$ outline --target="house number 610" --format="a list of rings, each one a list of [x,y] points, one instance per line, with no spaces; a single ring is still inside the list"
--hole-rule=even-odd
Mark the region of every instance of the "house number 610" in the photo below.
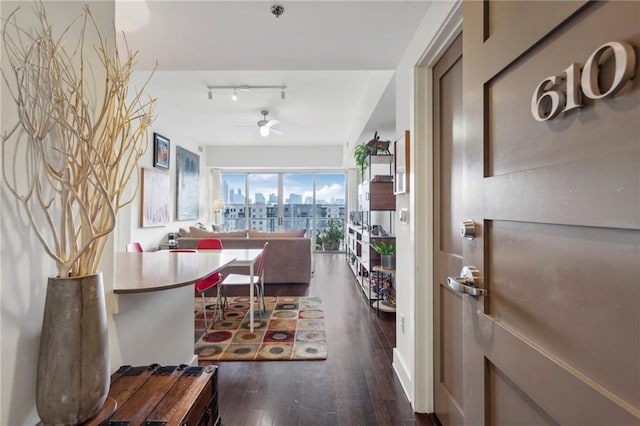
[[[629,44],[624,42],[608,42],[599,47],[587,60],[580,76],[580,64],[576,63],[571,64],[564,72],[562,76],[551,76],[542,81],[536,88],[531,99],[531,113],[536,120],[542,122],[556,117],[559,113],[582,107],[582,94],[593,100],[604,98],[612,95],[624,87],[625,83],[634,76],[636,60],[634,48]],[[613,80],[609,89],[604,92],[599,86],[598,77],[601,63],[605,62],[610,56],[604,56],[608,51],[612,52],[615,66]],[[561,82],[566,80],[565,91],[558,87]]]

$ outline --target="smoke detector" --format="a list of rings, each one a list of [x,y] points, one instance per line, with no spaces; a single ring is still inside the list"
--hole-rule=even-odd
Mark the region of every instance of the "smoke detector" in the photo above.
[[[279,18],[284,12],[284,7],[280,5],[272,5],[270,11],[271,9],[271,13],[277,18]]]

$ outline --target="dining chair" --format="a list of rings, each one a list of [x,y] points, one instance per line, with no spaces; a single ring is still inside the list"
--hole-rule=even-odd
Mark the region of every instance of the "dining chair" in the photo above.
[[[203,299],[203,308],[205,319],[205,329],[208,329],[206,317],[206,303],[205,292],[208,290],[218,286],[216,305],[215,304],[213,320],[215,320],[218,309],[220,312],[220,317],[222,318],[225,306],[222,302],[219,291],[219,286],[223,279],[223,275],[219,272],[215,272],[215,273],[195,284],[195,293],[201,295]],[[214,249],[218,250],[223,249],[223,245],[220,239],[215,239],[203,239],[198,242],[197,249]]]
[[[257,266],[254,270],[253,276],[246,274],[238,274],[232,273],[224,277],[221,286],[219,286],[218,291],[224,292],[224,286],[249,285],[253,281],[256,293],[260,302],[260,317],[262,321],[262,313],[265,308],[264,295],[264,268],[267,250],[269,242],[265,242],[262,253],[257,263]]]
[[[196,295],[201,295],[202,297],[205,326],[205,330],[209,329],[207,321],[206,299],[205,294],[206,291],[220,285],[222,281],[222,275],[220,272],[216,272],[194,284],[194,291]],[[220,240],[214,239],[209,239],[205,240],[201,240],[198,245],[198,249],[222,249],[222,244]],[[220,310],[220,315],[222,318],[223,307],[218,291],[218,297],[214,306],[213,320],[214,322],[219,308]],[[175,249],[169,251],[173,253],[196,253],[198,250],[190,249]]]
[[[143,249],[140,243],[138,242],[129,242],[131,243],[127,244],[126,251],[129,252],[143,252]]]

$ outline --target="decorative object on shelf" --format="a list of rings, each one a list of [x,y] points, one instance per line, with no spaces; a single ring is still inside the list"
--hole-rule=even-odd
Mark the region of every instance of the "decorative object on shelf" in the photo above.
[[[380,135],[379,137],[376,130],[374,138],[367,143],[370,152],[375,155],[391,155],[389,149],[390,141],[380,141]]]
[[[128,96],[129,83],[137,53],[120,51],[110,38],[103,37],[89,6],[85,5],[82,15],[69,26],[56,31],[48,20],[44,2],[34,5],[35,21],[20,25],[16,9],[4,23],[2,36],[5,58],[2,73],[17,110],[17,123],[2,135],[2,161],[3,177],[7,187],[22,207],[36,236],[56,265],[57,276],[48,278],[37,372],[36,405],[41,420],[47,424],[78,424],[92,417],[102,408],[109,389],[109,363],[106,314],[102,275],[98,270],[109,234],[113,231],[118,211],[133,200],[138,188],[138,162],[147,149],[147,129],[151,122],[155,100],[140,101],[145,85]],[[95,87],[96,73],[100,74],[103,87]],[[85,46],[88,40],[96,40],[96,46]],[[133,177],[136,184],[132,191],[128,184]]]
[[[141,207],[141,227],[153,227],[166,226],[169,222],[169,208],[170,202],[169,198],[170,186],[170,177],[169,173],[149,168],[142,168],[142,177],[141,196],[142,200]]]
[[[341,219],[333,218],[329,218],[327,222],[327,226],[321,236],[320,236],[322,244],[323,250],[328,251],[334,251],[339,249],[340,242],[344,237],[344,233],[343,224]]]
[[[389,235],[382,225],[371,225],[370,230],[371,235],[376,236],[387,236]]]
[[[160,169],[169,170],[170,152],[170,140],[156,133],[153,134],[154,147],[154,151],[153,166]]]
[[[372,244],[371,246],[375,252],[381,255],[381,264],[382,268],[392,270],[396,269],[395,268],[396,246],[395,242],[386,242],[382,241],[382,242]]]
[[[191,220],[199,218],[199,156],[179,146],[176,149],[176,188],[177,193],[176,214],[176,220]]]
[[[381,182],[392,183],[393,181],[393,175],[376,175],[369,181],[374,183]]]
[[[394,165],[395,175],[394,184],[395,182],[394,194],[401,194],[409,192],[409,181],[408,179],[410,167],[410,131],[406,130],[404,134],[404,139],[399,139],[394,142]]]

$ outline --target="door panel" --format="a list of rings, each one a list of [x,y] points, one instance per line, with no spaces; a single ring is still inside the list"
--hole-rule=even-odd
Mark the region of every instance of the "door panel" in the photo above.
[[[463,264],[478,266],[484,278],[480,285],[489,292],[483,297],[461,296],[463,321],[464,395],[465,424],[511,424],[640,425],[640,289],[637,270],[640,263],[640,87],[637,63],[635,79],[613,97],[597,100],[584,99],[584,107],[561,114],[553,120],[537,122],[530,113],[530,102],[536,86],[547,77],[561,74],[573,63],[582,64],[603,43],[622,40],[640,47],[640,2],[595,2],[586,6],[569,2],[508,2],[468,2],[464,4],[464,93],[465,145],[464,213],[482,226],[479,238],[463,243]],[[611,61],[598,70],[604,85],[611,75]],[[522,19],[534,19],[539,25],[525,26]],[[497,41],[510,38],[514,39],[503,48]]]
[[[487,389],[487,425],[503,425],[507,426],[518,425],[559,425],[534,401],[520,388],[493,364],[487,360],[487,367],[486,371],[488,384]]]
[[[462,244],[458,229],[463,217],[461,197],[462,189],[462,153],[463,147],[462,120],[462,38],[460,35],[435,66],[433,73],[434,101],[434,171],[435,193],[434,234],[434,309],[435,411],[441,423],[446,426],[463,424],[462,327],[462,299],[460,294],[452,292],[446,285],[446,276],[458,274],[462,264]]]

